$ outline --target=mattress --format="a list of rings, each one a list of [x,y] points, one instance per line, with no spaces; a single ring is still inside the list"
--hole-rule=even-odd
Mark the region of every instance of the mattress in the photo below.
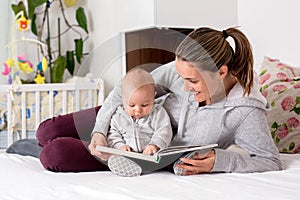
[[[193,199],[210,200],[214,199],[229,200],[299,200],[300,196],[300,154],[281,154],[281,158],[284,166],[284,170],[270,172],[241,174],[237,173],[227,173],[205,174],[189,176],[177,176],[168,172],[155,172],[137,177],[120,177],[108,171],[102,172],[66,173],[56,173],[45,170],[41,165],[37,158],[12,154],[0,153],[0,200],[30,200],[34,199],[49,200],[92,200],[97,199],[106,200],[131,200],[135,199],[142,200],[186,200]]]

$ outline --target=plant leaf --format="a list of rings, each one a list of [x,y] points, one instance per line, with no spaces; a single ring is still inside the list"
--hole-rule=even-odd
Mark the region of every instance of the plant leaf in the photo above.
[[[32,5],[35,7],[39,6],[47,2],[47,0],[30,0],[32,1]]]
[[[291,142],[289,146],[289,149],[290,151],[295,148],[295,143],[293,142]]]
[[[62,56],[58,56],[56,60],[54,61],[53,66],[51,70],[51,77],[52,83],[61,83],[63,78],[64,72],[67,64],[66,59],[66,58]]]
[[[272,128],[277,129],[278,127],[278,123],[275,121],[271,126]]]
[[[34,15],[34,12],[35,8],[47,2],[47,0],[27,0],[28,6],[28,14],[30,19],[33,19]]]
[[[296,99],[296,104],[300,104],[300,96],[297,96]]]
[[[78,63],[81,63],[81,61],[83,50],[83,41],[80,37],[80,39],[76,39],[74,40],[75,42],[75,47],[76,59]]]
[[[36,20],[36,14],[34,14],[32,19],[31,22],[31,30],[37,37],[37,33]]]
[[[66,54],[66,58],[67,66],[66,66],[71,75],[73,76],[74,73],[75,63],[73,52],[74,51],[67,51]]]
[[[78,25],[86,31],[87,34],[88,32],[87,23],[87,19],[83,8],[81,7],[79,7],[76,11],[76,18]]]
[[[28,10],[28,16],[31,20],[33,18],[34,12],[35,7],[33,5],[32,0],[27,0]]]
[[[12,4],[11,7],[15,15],[16,15],[21,11],[23,11],[23,14],[26,19],[28,19],[28,14],[27,16],[26,8],[23,2],[21,1],[16,5],[17,4]]]
[[[262,72],[261,70],[261,73],[258,75],[260,76],[264,75],[267,71],[265,68]]]
[[[299,115],[300,113],[300,108],[294,107],[293,110],[295,113]]]

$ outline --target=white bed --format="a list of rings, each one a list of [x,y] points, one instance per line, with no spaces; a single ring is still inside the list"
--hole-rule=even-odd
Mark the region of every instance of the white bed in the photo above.
[[[159,200],[180,200],[199,199],[203,200],[207,199],[238,200],[299,200],[300,196],[300,154],[281,154],[281,158],[284,166],[284,170],[271,172],[242,174],[234,173],[206,174],[190,176],[176,176],[168,172],[156,172],[138,177],[120,177],[108,172],[68,173],[54,173],[44,169],[37,158],[12,154],[0,153],[0,200],[31,200],[35,199],[44,200],[48,200],[52,199],[59,200],[89,200],[98,199],[105,200],[109,199],[114,200],[131,200],[135,199],[142,200],[152,199]]]
[[[149,199],[158,200],[215,200],[300,200],[300,154],[281,154],[281,159],[285,170],[259,173],[248,173],[244,174],[234,173],[228,173],[206,174],[190,176],[176,176],[169,172],[155,172],[137,177],[120,177],[108,171],[102,172],[60,173],[56,173],[45,170],[40,163],[39,159],[33,157],[14,154],[9,154],[2,152],[0,155],[0,200],[31,200],[35,199],[42,200],[91,200],[95,199],[108,200],[145,200]],[[275,78],[277,68],[275,66]],[[281,115],[275,115],[282,118],[282,112]]]

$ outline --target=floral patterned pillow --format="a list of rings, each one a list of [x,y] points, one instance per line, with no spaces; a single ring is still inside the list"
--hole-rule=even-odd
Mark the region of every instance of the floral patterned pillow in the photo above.
[[[271,106],[271,110],[267,112],[266,116],[269,124],[272,136],[280,152],[285,153],[300,153],[300,68],[296,68],[280,62],[280,60],[265,57],[261,69],[259,76],[260,91],[266,98]]]

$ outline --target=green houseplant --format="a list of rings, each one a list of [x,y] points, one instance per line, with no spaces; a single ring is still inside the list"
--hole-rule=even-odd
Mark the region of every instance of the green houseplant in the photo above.
[[[74,75],[75,63],[81,64],[83,56],[87,54],[83,52],[84,43],[88,37],[88,30],[86,14],[82,7],[78,7],[75,12],[76,24],[71,24],[65,13],[65,8],[75,4],[76,0],[54,0],[26,0],[26,2],[20,0],[18,4],[12,4],[11,7],[16,16],[19,12],[22,12],[25,18],[31,20],[29,29],[36,37],[38,41],[47,46],[47,50],[44,50],[41,46],[39,49],[41,55],[47,60],[48,68],[50,72],[50,83],[58,83],[62,82],[65,69],[73,76]],[[54,4],[60,4],[54,8],[58,7],[60,15],[52,15],[51,17],[50,9],[52,9]],[[62,52],[62,43],[73,43],[73,48]],[[65,37],[65,41],[62,41],[61,36],[70,32],[73,32],[73,37]],[[50,22],[57,19],[57,28],[51,27]],[[42,71],[37,71],[37,76],[44,75]],[[61,21],[64,21],[64,30],[61,30]]]

